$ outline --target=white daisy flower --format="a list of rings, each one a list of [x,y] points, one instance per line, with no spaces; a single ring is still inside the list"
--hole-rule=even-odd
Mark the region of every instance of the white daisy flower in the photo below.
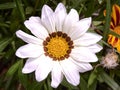
[[[24,22],[25,26],[29,29],[34,36],[28,34],[20,30],[16,31],[16,35],[28,44],[25,45],[21,47],[16,51],[16,55],[21,58],[28,58],[22,70],[23,73],[30,73],[34,71],[35,71],[35,76],[37,81],[39,82],[45,79],[51,71],[51,86],[55,88],[60,84],[64,76],[69,83],[76,86],[80,83],[80,77],[79,73],[82,73],[88,71],[92,69],[92,64],[91,66],[90,62],[96,62],[98,59],[95,53],[99,52],[102,48],[101,46],[96,43],[102,38],[102,37],[96,34],[88,32],[87,31],[91,24],[91,17],[80,20],[79,21],[79,16],[76,10],[75,9],[71,9],[69,13],[67,14],[65,6],[61,3],[60,2],[53,13],[53,11],[49,6],[45,5],[43,6],[42,11],[41,18],[39,17],[31,17],[27,20]]]

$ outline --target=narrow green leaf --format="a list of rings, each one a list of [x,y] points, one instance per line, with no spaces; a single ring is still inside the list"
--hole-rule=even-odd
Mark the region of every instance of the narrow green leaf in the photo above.
[[[106,8],[106,13],[105,22],[105,26],[103,34],[103,40],[106,41],[108,36],[110,26],[111,14],[111,5],[110,0],[106,0],[107,3]]]
[[[0,4],[0,10],[6,9],[15,8],[16,6],[17,5],[13,2],[10,2],[6,3]]]
[[[81,75],[80,82],[80,86],[79,84],[80,90],[88,90],[87,85],[87,83]]]
[[[70,89],[78,89],[78,87],[72,85],[67,82],[66,79],[63,79],[62,83],[60,84]]]
[[[40,0],[36,0],[35,6],[33,11],[33,15],[34,15],[37,8],[40,2]]]
[[[94,82],[87,90],[96,90],[97,84],[97,80],[95,81]]]
[[[5,84],[4,90],[9,90],[12,82],[13,82],[14,75],[13,75],[10,77],[9,78]]]
[[[53,90],[53,88],[51,86],[50,76],[49,78],[48,76],[47,81],[48,90]]]
[[[24,87],[26,90],[29,84],[29,82],[26,75],[22,73],[23,61],[24,60],[20,60],[20,62],[18,72],[18,76],[21,83]]]
[[[102,40],[101,41],[102,43],[110,48],[111,48],[116,52],[120,54],[120,52],[119,52],[114,48],[106,42]]]
[[[7,45],[11,42],[13,38],[2,38],[4,39],[0,40],[0,53],[5,49]]]
[[[97,73],[96,68],[90,75],[89,79],[88,80],[88,87],[92,85],[96,79],[97,77]]]
[[[93,13],[94,12],[96,7],[95,6],[95,0],[92,0],[92,2],[89,2],[88,5],[89,8],[87,8],[87,12],[85,13],[86,17],[90,17]]]
[[[101,41],[102,43],[110,48],[112,48],[108,43],[102,40]]]
[[[43,90],[44,82],[44,81],[39,82],[35,81],[32,81],[32,82],[27,89],[28,90]]]
[[[106,83],[114,90],[120,90],[120,86],[109,76],[108,76],[104,71],[100,73],[100,76],[104,81]]]
[[[110,30],[109,34],[111,34],[119,38],[120,38],[120,35],[116,33],[111,30]]]
[[[98,25],[102,24],[104,22],[100,21],[93,21],[93,25],[97,26]]]
[[[98,74],[97,80],[101,83],[105,82],[104,81],[103,78],[99,75]]]
[[[2,27],[6,27],[9,28],[9,25],[4,23],[0,22],[0,26]]]
[[[115,70],[114,72],[119,78],[120,76],[120,70],[118,69],[119,70]]]
[[[20,0],[15,0],[17,8],[18,8],[20,15],[23,21],[25,20],[25,16],[24,9],[22,5],[22,1]]]
[[[21,61],[19,59],[17,62],[10,67],[6,75],[8,77],[14,75],[15,73],[18,69]]]
[[[44,83],[44,90],[48,90],[47,87],[46,83]]]

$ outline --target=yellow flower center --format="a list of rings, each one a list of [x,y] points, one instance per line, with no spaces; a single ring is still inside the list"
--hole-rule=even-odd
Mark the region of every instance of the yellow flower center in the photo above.
[[[118,27],[115,27],[114,32],[115,32],[120,35],[120,26],[116,26]]]
[[[63,59],[68,58],[70,53],[71,53],[71,49],[73,48],[73,42],[69,36],[67,36],[67,34],[60,32],[55,32],[51,34],[50,35],[50,36],[46,38],[46,39],[43,43],[45,54],[46,55],[52,58],[54,59],[52,60],[65,60]]]

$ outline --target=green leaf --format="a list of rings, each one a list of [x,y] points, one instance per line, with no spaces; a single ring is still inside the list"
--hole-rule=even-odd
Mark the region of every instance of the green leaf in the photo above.
[[[107,2],[106,9],[106,14],[105,21],[105,25],[103,35],[103,40],[106,41],[108,36],[110,26],[111,14],[111,5],[110,0],[105,1]]]
[[[1,22],[0,23],[0,27],[5,27],[9,28],[9,25],[5,23]]]
[[[17,5],[13,2],[10,2],[6,3],[0,4],[0,10],[6,9],[15,8],[16,6]]]
[[[114,73],[119,77],[120,77],[120,70],[118,69],[117,71],[116,69]]]
[[[17,62],[10,67],[6,75],[8,77],[14,75],[17,70],[18,70],[21,60],[18,60]]]
[[[88,87],[92,85],[96,80],[97,77],[97,73],[96,69],[90,74],[90,76],[88,80]]]
[[[22,3],[22,1],[20,0],[15,0],[17,8],[23,21],[25,20],[25,16],[24,9]]]
[[[88,90],[96,90],[97,85],[97,81],[93,81],[95,82],[90,86]]]
[[[101,41],[102,43],[110,48],[112,48],[108,43],[102,40]]]
[[[97,80],[101,83],[105,82],[104,81],[103,78],[99,75],[98,74]]]
[[[13,38],[2,38],[4,39],[0,40],[0,53],[5,49],[7,45],[11,42]]]
[[[47,82],[48,90],[53,90],[53,87],[52,89],[51,84],[50,77],[47,77]]]
[[[70,89],[78,89],[78,87],[72,85],[67,82],[66,79],[63,79],[62,83],[60,84]]]
[[[103,71],[102,71],[99,76],[103,79],[105,83],[106,83],[114,90],[120,90],[120,86],[109,76]]]
[[[10,77],[9,78],[5,84],[5,89],[3,90],[9,90],[11,85],[12,82],[13,84],[14,75]]]
[[[20,60],[20,62],[18,72],[18,76],[21,83],[24,87],[25,88],[27,89],[28,85],[29,87],[29,82],[27,76],[28,75],[23,74],[22,71],[23,64],[23,60]]]
[[[119,38],[120,38],[120,35],[111,30],[110,30],[109,34],[111,34]]]
[[[88,90],[87,85],[87,83],[83,77],[81,75],[80,80],[80,86],[79,84],[80,90]]]
[[[43,85],[45,84],[44,81],[39,82],[33,81],[32,82],[27,89],[28,90],[43,90]]]
[[[97,26],[98,25],[102,24],[104,22],[100,21],[93,21],[93,25]]]
[[[87,12],[85,13],[86,17],[89,17],[96,11],[94,10],[98,8],[96,7],[95,3],[96,5],[95,0],[92,0],[92,2],[89,1],[87,5],[88,5],[89,8],[87,8]]]

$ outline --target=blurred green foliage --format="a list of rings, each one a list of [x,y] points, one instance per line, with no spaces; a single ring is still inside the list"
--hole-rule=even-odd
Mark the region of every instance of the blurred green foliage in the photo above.
[[[101,42],[104,48],[104,50],[97,54],[100,62],[102,56],[103,54],[104,56],[106,47],[110,47],[107,43],[106,41],[108,33],[110,33],[118,37],[120,37],[120,35],[117,34],[113,32],[109,31],[110,14],[111,10],[111,6],[116,3],[116,4],[120,5],[120,0],[0,0],[0,90],[120,90],[120,65],[116,68],[112,70],[104,69],[104,68],[100,66],[95,68],[94,70],[81,74],[81,78],[80,83],[81,84],[76,87],[71,85],[64,79],[60,85],[57,89],[53,89],[50,85],[50,76],[45,80],[41,82],[37,83],[34,77],[34,73],[33,73],[26,75],[21,73],[21,70],[24,64],[25,60],[20,59],[15,56],[15,52],[17,48],[24,44],[24,42],[19,39],[15,36],[15,32],[20,29],[24,30],[25,32],[29,32],[28,31],[24,25],[23,22],[31,16],[41,16],[41,9],[44,4],[48,4],[51,8],[55,9],[58,3],[60,2],[64,3],[68,11],[72,8],[75,8],[78,12],[80,16],[80,18],[89,17],[91,16],[93,19],[93,26],[95,26],[90,28],[96,30],[97,30],[101,32],[102,33],[97,32],[103,36],[103,40]],[[103,17],[103,12],[106,8],[108,13],[105,19],[104,15]],[[95,66],[99,64],[99,62],[93,64],[93,66]],[[101,23],[105,20],[105,24]]]

